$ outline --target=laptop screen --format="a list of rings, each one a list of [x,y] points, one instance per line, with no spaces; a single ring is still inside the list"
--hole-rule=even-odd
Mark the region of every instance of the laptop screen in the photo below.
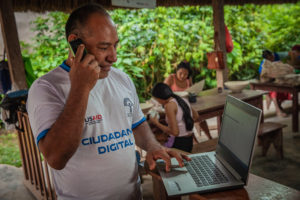
[[[248,180],[247,179],[249,169],[255,140],[260,121],[261,110],[240,100],[228,95],[225,106],[223,115],[218,147],[216,152],[221,156],[237,171],[244,181]]]

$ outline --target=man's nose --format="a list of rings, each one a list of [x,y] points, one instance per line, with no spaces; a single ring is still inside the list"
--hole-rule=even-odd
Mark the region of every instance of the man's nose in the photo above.
[[[116,62],[117,60],[117,50],[113,45],[110,49],[108,56],[107,55],[107,60],[112,63]]]

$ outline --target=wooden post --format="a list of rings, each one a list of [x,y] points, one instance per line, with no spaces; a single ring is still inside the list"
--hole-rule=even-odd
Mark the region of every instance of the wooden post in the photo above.
[[[215,50],[218,50],[223,51],[224,56],[225,68],[223,69],[216,69],[217,87],[219,88],[223,88],[223,83],[228,80],[228,69],[226,64],[227,58],[226,60],[226,55],[225,36],[225,32],[224,13],[224,0],[212,0],[213,12],[214,33]]]
[[[0,20],[3,38],[4,43],[7,53],[10,75],[13,90],[18,90],[27,88],[26,78],[24,64],[22,58],[20,47],[17,30],[15,18],[12,6],[12,1],[10,0],[0,0]]]

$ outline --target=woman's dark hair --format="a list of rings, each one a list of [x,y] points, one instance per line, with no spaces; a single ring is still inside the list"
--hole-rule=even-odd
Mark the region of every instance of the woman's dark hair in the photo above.
[[[101,15],[109,17],[109,15],[108,13],[101,5],[93,3],[88,3],[90,4],[86,4],[74,10],[70,15],[67,21],[65,27],[65,31],[66,37],[68,40],[68,36],[72,33],[75,31],[73,30],[79,29],[86,24],[86,23],[88,19],[92,14],[97,13],[101,14]]]
[[[157,83],[152,90],[152,96],[156,98],[166,100],[170,98],[171,97],[175,98],[181,108],[182,108],[183,112],[183,117],[185,124],[187,130],[190,131],[193,129],[194,125],[194,121],[191,115],[191,111],[188,105],[182,98],[175,94],[173,92],[169,86],[163,83]]]
[[[263,50],[262,55],[263,58],[266,59],[270,56],[273,56],[273,53],[269,50]]]
[[[180,62],[177,66],[176,71],[177,71],[182,68],[186,69],[188,72],[188,78],[189,78],[192,72],[190,66],[189,62],[185,61]]]

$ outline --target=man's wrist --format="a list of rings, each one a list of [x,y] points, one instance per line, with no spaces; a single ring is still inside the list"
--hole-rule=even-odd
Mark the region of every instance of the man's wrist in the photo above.
[[[161,149],[165,148],[164,147],[156,141],[147,146],[147,150],[148,152],[151,151],[155,151]]]
[[[71,85],[70,93],[75,93],[77,96],[78,94],[83,96],[85,95],[89,96],[90,90],[88,87],[80,85],[81,84],[76,85]]]

